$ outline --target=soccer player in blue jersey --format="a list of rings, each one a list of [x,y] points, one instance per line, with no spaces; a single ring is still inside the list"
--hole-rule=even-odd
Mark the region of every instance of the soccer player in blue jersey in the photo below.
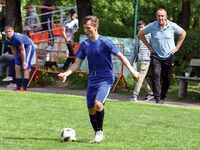
[[[111,41],[102,36],[98,34],[99,19],[95,16],[86,16],[83,20],[83,25],[85,34],[88,38],[80,44],[80,46],[76,54],[76,60],[74,64],[67,70],[65,72],[58,75],[64,83],[67,77],[78,69],[79,69],[85,57],[87,57],[89,66],[89,76],[87,92],[87,105],[90,118],[90,121],[95,132],[94,138],[90,141],[98,143],[104,139],[103,127],[104,113],[104,106],[105,100],[109,93],[112,85],[114,81],[113,68],[112,59],[111,54],[116,55],[123,64],[127,67],[131,74],[133,78],[139,80],[139,73],[133,70],[133,68],[127,59],[115,46]]]
[[[13,90],[15,91],[26,91],[27,86],[28,84],[30,73],[29,74],[31,67],[31,60],[35,51],[34,44],[28,37],[22,34],[14,32],[14,28],[12,26],[8,25],[6,25],[4,29],[5,29],[5,33],[6,37],[5,40],[8,45],[9,46],[10,46],[12,53],[15,59],[15,66],[16,76],[16,80],[17,88]],[[22,69],[24,73],[23,87],[21,89],[22,75]]]

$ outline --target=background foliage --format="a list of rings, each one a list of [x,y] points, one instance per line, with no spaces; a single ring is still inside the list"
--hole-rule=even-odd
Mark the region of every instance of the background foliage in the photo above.
[[[133,30],[134,8],[134,0],[100,0],[102,1],[96,0],[91,0],[92,4],[92,13],[100,18],[100,22],[99,33],[103,35],[109,36],[120,37],[133,38]],[[199,17],[200,11],[200,1],[190,0],[191,7],[190,18],[190,30],[187,31],[187,35],[185,40],[180,50],[176,55],[175,70],[174,68],[175,74],[182,74],[187,71],[188,66],[191,58],[199,58],[199,55],[196,55],[199,53],[200,41],[199,35],[200,31],[199,29],[192,29],[195,20]],[[139,0],[138,14],[138,20],[144,20],[147,24],[157,19],[155,14],[158,8],[165,8],[168,13],[168,19],[178,24],[182,23],[181,22],[182,2],[185,0]],[[60,6],[65,7],[76,7],[76,0],[60,0],[56,2],[56,7]],[[21,0],[23,6],[27,3],[31,3],[33,5],[42,5],[42,0]],[[81,27],[79,31],[76,35],[76,41],[80,40],[79,39],[79,35],[84,33]],[[198,71],[195,73],[199,73]]]
[[[200,36],[199,38],[200,33],[200,29],[194,29],[187,31],[187,35],[185,41],[184,40],[183,44],[180,49],[176,54],[175,64],[174,71],[177,74],[184,75],[184,72],[187,72],[189,67],[190,59],[195,58],[196,58],[200,59],[200,53],[199,55],[200,49]],[[200,68],[193,68],[193,75],[198,76],[200,75]]]

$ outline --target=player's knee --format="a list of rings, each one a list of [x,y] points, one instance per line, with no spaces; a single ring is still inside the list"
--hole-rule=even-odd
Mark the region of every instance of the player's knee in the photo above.
[[[95,101],[95,107],[96,111],[102,111],[103,109],[103,105],[100,101],[96,100]]]
[[[15,66],[15,70],[18,72],[21,71],[21,67],[19,66]]]

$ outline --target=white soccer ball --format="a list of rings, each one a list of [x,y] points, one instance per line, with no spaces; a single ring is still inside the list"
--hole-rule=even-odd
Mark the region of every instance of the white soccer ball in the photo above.
[[[76,139],[76,134],[74,129],[70,128],[65,128],[61,130],[60,137],[60,141],[62,142],[71,141],[75,141]]]

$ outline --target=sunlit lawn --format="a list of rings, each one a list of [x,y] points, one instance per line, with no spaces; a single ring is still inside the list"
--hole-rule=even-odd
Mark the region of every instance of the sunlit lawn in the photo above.
[[[88,143],[94,134],[90,124],[86,105],[86,101],[84,97],[79,97],[55,94],[48,94],[25,92],[0,91],[0,150],[84,150],[93,150],[97,149],[102,150],[181,150],[197,150],[200,146],[200,118],[199,120],[200,110],[181,107],[174,107],[162,105],[131,103],[127,101],[107,101],[105,107],[105,113],[104,130],[106,137],[102,143],[98,144]],[[66,127],[70,127],[76,130],[77,136],[77,141],[75,142],[60,143],[59,138],[60,130]]]

